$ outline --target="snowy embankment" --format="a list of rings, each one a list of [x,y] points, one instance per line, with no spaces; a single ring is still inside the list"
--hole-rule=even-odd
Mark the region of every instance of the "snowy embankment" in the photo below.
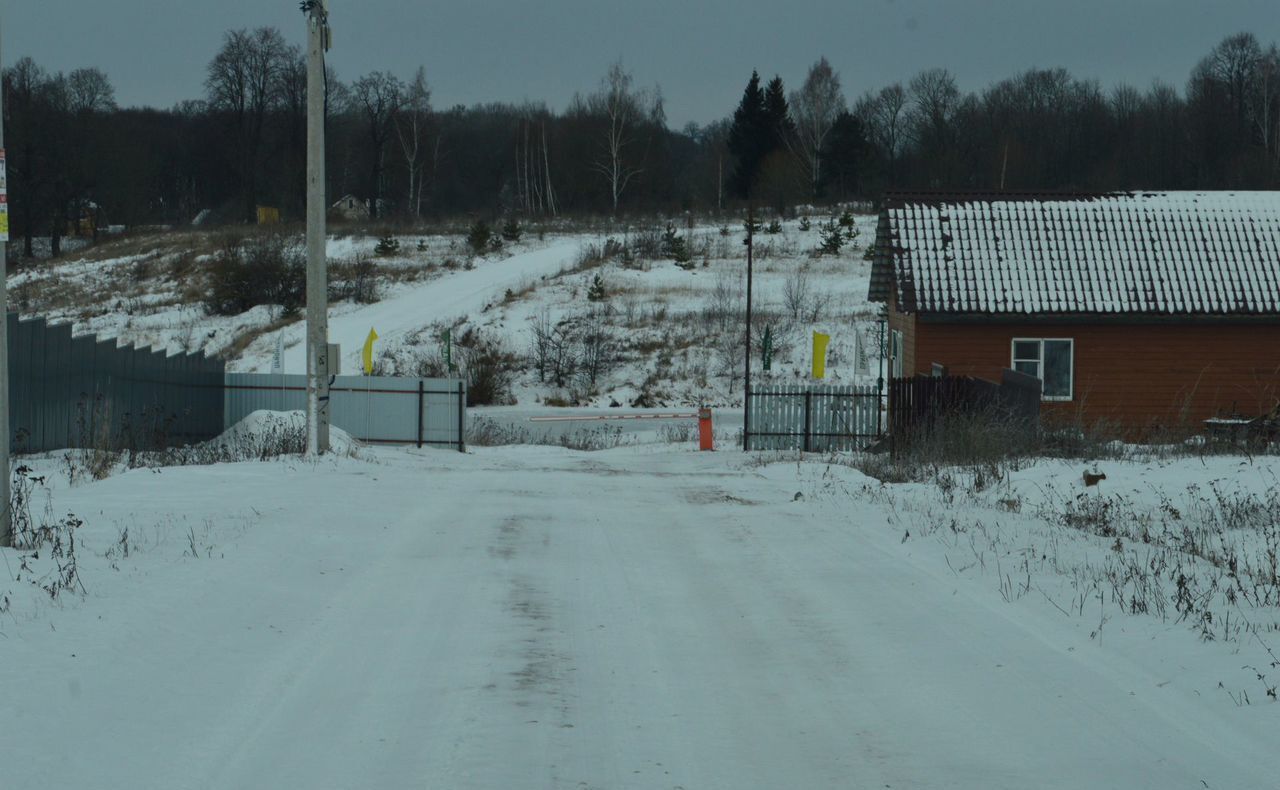
[[[201,788],[306,787],[829,788],[1236,788],[1272,786],[1280,767],[1274,736],[1280,715],[1244,664],[1270,672],[1258,641],[1205,642],[1188,622],[1107,610],[1071,614],[1064,588],[1073,558],[1105,555],[1112,539],[1034,521],[1036,491],[1069,491],[1079,470],[1042,463],[971,499],[935,486],[884,486],[848,468],[651,446],[591,454],[516,446],[459,453],[363,449],[361,459],[299,460],[139,471],[55,493],[56,511],[82,514],[79,549],[87,596],[64,595],[56,605],[16,592],[0,626],[0,654],[12,672],[0,692],[5,787]],[[1124,489],[1165,485],[1171,497],[1201,462],[1183,460],[1162,468],[1106,470]],[[1002,597],[995,568],[1008,568],[1028,542],[1062,564],[1035,562],[1031,594]],[[928,531],[933,515],[953,513],[964,529]],[[999,500],[1019,497],[1023,511],[998,510]],[[1247,684],[1253,705],[1235,702]]]
[[[364,306],[344,305],[332,309],[329,321],[329,340],[342,348],[344,374],[358,375],[361,350],[372,328],[379,334],[379,348],[403,342],[408,334],[424,330],[435,324],[446,324],[478,314],[493,302],[500,300],[506,289],[519,289],[528,284],[556,274],[572,265],[583,242],[579,239],[553,239],[543,248],[517,254],[503,260],[482,260],[474,268],[446,274],[426,283],[405,287],[379,303]],[[230,365],[231,369],[244,372],[270,372],[277,337],[273,333],[255,342],[241,358]],[[284,328],[285,372],[305,373],[305,325],[300,323]],[[439,341],[431,338],[426,342],[433,346]]]
[[[455,367],[472,359],[499,359],[503,383],[494,402],[590,406],[683,407],[705,404],[740,408],[745,347],[745,263],[741,223],[671,225],[653,218],[633,224],[622,222],[534,231],[483,255],[474,255],[455,228],[398,237],[399,248],[377,252],[378,238],[356,235],[329,238],[331,280],[330,339],[342,347],[344,373],[359,373],[361,350],[371,328],[379,334],[374,363],[384,375],[440,374],[445,370],[443,330],[453,329]],[[82,259],[45,262],[24,268],[11,279],[13,301],[23,313],[75,324],[75,331],[172,352],[202,352],[226,356],[232,371],[268,372],[279,340],[284,340],[286,372],[304,373],[305,332],[300,313],[285,315],[280,305],[244,305],[210,297],[225,291],[232,276],[218,267],[245,251],[214,234],[183,232],[126,239],[89,250]],[[790,383],[809,380],[813,331],[830,334],[826,381],[835,384],[872,384],[871,364],[878,360],[877,307],[866,302],[871,266],[865,254],[874,237],[875,217],[816,215],[772,223],[755,238],[754,316],[757,324],[754,383]],[[763,370],[764,336],[770,336],[772,370]],[[839,249],[819,250],[836,237]]]

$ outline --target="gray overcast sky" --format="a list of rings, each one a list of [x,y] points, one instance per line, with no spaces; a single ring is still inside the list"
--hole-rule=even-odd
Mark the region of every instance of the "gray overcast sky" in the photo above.
[[[1265,44],[1280,38],[1280,14],[1274,0],[793,0],[784,3],[755,0],[542,0],[538,3],[483,0],[443,3],[420,0],[330,0],[337,44],[330,60],[344,80],[372,70],[391,70],[408,79],[419,64],[426,67],[436,106],[534,99],[562,109],[575,92],[593,89],[610,62],[621,58],[640,84],[662,86],[671,124],[704,123],[730,114],[753,67],[767,77],[777,73],[793,88],[817,56],[825,54],[840,72],[849,98],[936,65],[949,68],[967,91],[1031,67],[1065,66],[1078,76],[1145,86],[1158,77],[1181,88],[1195,62],[1225,35],[1249,29]],[[228,28],[275,25],[295,44],[303,41],[303,21],[296,0],[1,0],[5,64],[27,54],[52,71],[97,65],[111,75],[121,104],[168,107],[183,99],[202,96],[204,70]]]

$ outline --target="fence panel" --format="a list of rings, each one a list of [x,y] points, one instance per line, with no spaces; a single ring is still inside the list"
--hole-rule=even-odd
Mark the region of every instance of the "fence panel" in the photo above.
[[[134,349],[90,336],[73,336],[71,325],[50,325],[43,319],[20,320],[16,314],[7,315],[9,333],[11,445],[17,452],[42,452],[87,446],[151,449],[164,444],[187,443],[211,439],[223,430],[221,391],[224,363],[201,356],[190,358]]]
[[[863,449],[879,438],[878,419],[882,397],[874,387],[840,387],[824,385],[768,385],[753,389],[748,405],[750,430],[746,446],[751,450],[796,450],[808,452],[845,452]]]
[[[889,388],[890,430],[896,441],[905,442],[916,436],[931,432],[935,426],[951,418],[979,418],[1012,427],[1032,438],[1038,431],[1041,402],[1041,383],[1039,379],[1012,371],[1005,371],[1000,384],[972,377],[950,376],[920,376],[892,379]]]
[[[350,376],[335,378],[331,387],[331,424],[364,443],[465,448],[466,412],[466,388],[461,380]],[[255,411],[300,411],[306,409],[307,376],[299,374],[228,374],[225,378],[225,426],[230,427]]]

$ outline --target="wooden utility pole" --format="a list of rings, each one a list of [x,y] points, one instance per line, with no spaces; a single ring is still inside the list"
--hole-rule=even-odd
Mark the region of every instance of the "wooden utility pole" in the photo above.
[[[325,160],[325,108],[326,80],[324,59],[329,39],[327,0],[304,0],[301,4],[308,25],[308,73],[307,96],[308,124],[307,179],[307,224],[306,237],[307,259],[307,373],[308,377],[307,424],[307,454],[314,456],[328,452],[330,444],[330,372],[327,315],[328,309],[327,278]]]

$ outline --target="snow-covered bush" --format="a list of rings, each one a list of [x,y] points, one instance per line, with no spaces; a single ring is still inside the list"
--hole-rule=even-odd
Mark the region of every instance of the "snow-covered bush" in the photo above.
[[[511,402],[511,385],[514,378],[519,360],[506,346],[502,339],[475,329],[469,329],[456,341],[462,377],[467,381],[468,406],[503,405]]]

